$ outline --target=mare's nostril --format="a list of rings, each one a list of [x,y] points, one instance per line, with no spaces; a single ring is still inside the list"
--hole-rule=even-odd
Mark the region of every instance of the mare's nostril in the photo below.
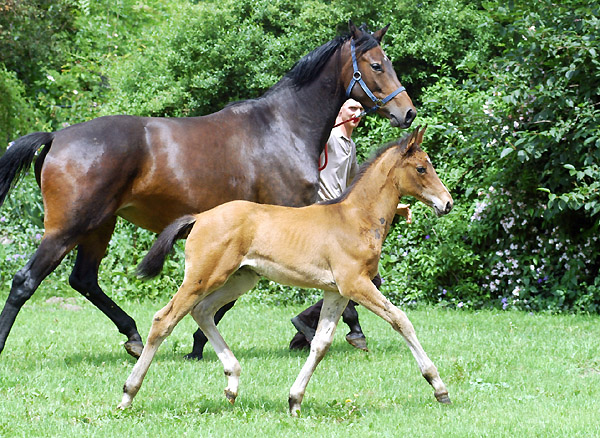
[[[451,202],[447,202],[445,209],[445,212],[448,213],[450,212],[453,206]]]
[[[408,109],[408,110],[405,117],[405,123],[409,126],[416,117],[416,110],[412,109]]]

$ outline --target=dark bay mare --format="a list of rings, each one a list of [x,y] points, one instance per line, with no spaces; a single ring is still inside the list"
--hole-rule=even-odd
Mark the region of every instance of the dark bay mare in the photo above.
[[[77,255],[69,284],[107,315],[128,339],[124,347],[133,356],[140,357],[143,345],[134,320],[106,295],[98,286],[98,270],[119,216],[148,230],[159,232],[175,219],[187,214],[204,211],[226,202],[239,199],[288,206],[304,206],[316,202],[319,158],[341,106],[348,96],[390,120],[392,127],[408,128],[417,113],[380,44],[388,26],[372,33],[349,22],[349,35],[338,37],[307,54],[276,84],[261,97],[233,104],[216,113],[201,117],[185,118],[138,117],[123,115],[102,117],[51,133],[36,132],[17,139],[0,159],[0,206],[4,200],[14,180],[30,166],[38,150],[43,146],[35,163],[35,174],[43,196],[45,232],[40,245],[24,267],[16,273],[5,305],[0,316],[0,353],[22,305],[33,295],[43,279],[57,267],[67,253],[77,246]],[[200,358],[206,338],[200,331],[194,337],[194,354]]]

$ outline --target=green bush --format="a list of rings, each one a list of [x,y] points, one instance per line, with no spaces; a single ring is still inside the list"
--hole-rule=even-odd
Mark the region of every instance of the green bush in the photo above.
[[[37,128],[56,128],[107,113],[171,116],[199,115],[218,110],[231,101],[260,96],[309,51],[347,30],[347,19],[368,23],[372,29],[392,23],[383,45],[419,110],[418,124],[428,124],[424,147],[456,201],[452,214],[438,219],[422,205],[414,204],[414,223],[408,227],[399,220],[385,244],[380,265],[384,292],[397,303],[434,302],[448,307],[600,312],[600,246],[598,242],[600,215],[600,118],[598,42],[600,13],[594,2],[581,0],[520,2],[438,0],[414,3],[385,0],[363,2],[312,0],[171,2],[126,0],[118,2],[63,1],[55,2],[10,2],[8,14],[0,15],[0,47],[7,70],[0,69],[0,134],[4,140]],[[122,221],[118,226],[101,269],[101,285],[117,299],[170,296],[182,276],[181,245],[158,281],[143,283],[133,277],[133,268],[155,236]],[[0,239],[11,244],[0,244],[0,279],[5,285],[35,247],[42,224],[41,199],[32,177],[28,177],[0,210]],[[379,145],[403,135],[381,117],[369,116],[354,133],[361,162]],[[257,300],[280,303],[316,300],[318,292],[285,288],[263,280],[254,293]],[[66,283],[71,258],[56,273]]]

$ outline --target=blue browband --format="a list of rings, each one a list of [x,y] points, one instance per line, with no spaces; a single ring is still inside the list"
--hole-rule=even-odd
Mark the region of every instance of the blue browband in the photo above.
[[[356,56],[354,39],[351,39],[351,54],[354,73],[346,92],[346,97],[350,99],[350,94],[355,84],[359,83],[362,89],[373,102],[375,106],[370,108],[366,108],[366,113],[375,111],[387,103],[397,95],[405,90],[405,86],[401,86],[389,95],[383,99],[377,98],[370,90],[363,80],[360,71],[359,72]]]

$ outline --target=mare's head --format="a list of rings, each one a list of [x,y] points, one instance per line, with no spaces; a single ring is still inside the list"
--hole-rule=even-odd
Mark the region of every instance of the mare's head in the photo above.
[[[426,127],[421,130],[418,126],[411,134],[403,139],[399,143],[399,152],[401,156],[397,166],[395,167],[393,177],[401,195],[405,195],[412,196],[433,208],[437,215],[440,216],[449,213],[453,205],[453,201],[451,196],[447,189],[439,178],[428,156],[421,148],[421,146]]]
[[[345,43],[343,76],[347,92],[347,96],[359,101],[367,111],[370,107],[379,114],[389,119],[392,126],[403,128],[409,127],[416,116],[416,110],[410,98],[398,78],[391,62],[384,52],[380,45],[389,25],[371,34],[364,25],[359,28],[349,21],[350,39]],[[351,47],[353,43],[355,47],[355,55],[353,58]]]

